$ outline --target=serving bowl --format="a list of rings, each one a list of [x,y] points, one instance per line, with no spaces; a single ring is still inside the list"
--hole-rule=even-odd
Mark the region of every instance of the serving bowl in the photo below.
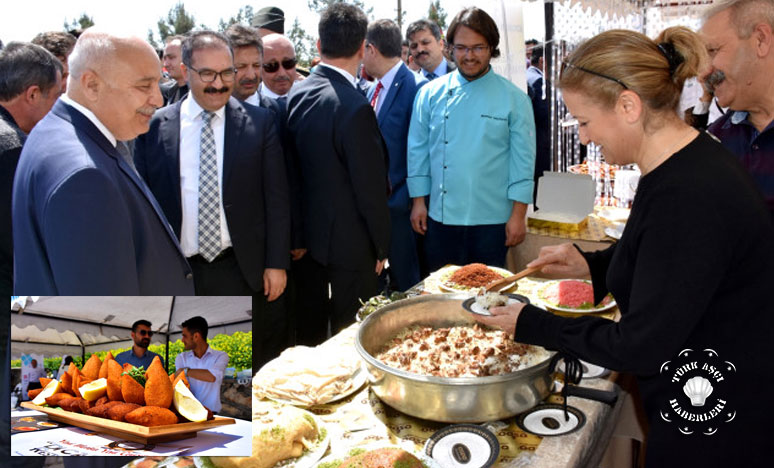
[[[528,410],[546,398],[550,393],[552,378],[549,368],[551,352],[548,358],[530,367],[511,373],[497,376],[448,378],[413,374],[388,366],[374,357],[388,341],[401,331],[416,324],[438,328],[472,324],[476,321],[461,306],[467,295],[446,295],[427,295],[406,299],[386,306],[370,315],[362,323],[356,336],[356,348],[366,364],[371,389],[386,404],[406,414],[428,420],[451,423],[464,422],[480,422],[504,419]]]

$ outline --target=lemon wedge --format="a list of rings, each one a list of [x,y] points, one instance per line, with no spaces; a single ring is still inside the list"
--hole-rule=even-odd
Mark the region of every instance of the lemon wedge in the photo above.
[[[60,391],[60,382],[57,380],[52,380],[32,401],[32,404],[37,405],[41,405],[47,402],[44,400],[56,393]]]
[[[89,382],[78,388],[81,395],[85,400],[89,401],[93,401],[98,399],[106,394],[107,388],[107,378],[102,378]]]
[[[175,387],[174,392],[173,403],[178,412],[185,418],[193,422],[202,422],[207,420],[208,411],[194,396],[182,380],[179,380]]]

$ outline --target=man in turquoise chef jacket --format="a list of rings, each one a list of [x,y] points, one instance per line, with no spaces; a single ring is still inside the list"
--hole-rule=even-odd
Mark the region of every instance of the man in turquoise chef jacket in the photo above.
[[[535,155],[535,124],[528,95],[491,69],[490,60],[499,55],[499,35],[496,24],[488,14],[472,6],[463,10],[453,19],[446,36],[458,69],[429,83],[420,90],[415,101],[408,139],[408,189],[413,201],[411,220],[413,229],[419,234],[426,235],[425,244],[428,266],[431,271],[449,263],[461,265],[476,262],[497,266],[504,266],[507,248],[521,243],[526,233],[525,216],[527,205],[532,202]],[[429,195],[429,211],[426,199]]]

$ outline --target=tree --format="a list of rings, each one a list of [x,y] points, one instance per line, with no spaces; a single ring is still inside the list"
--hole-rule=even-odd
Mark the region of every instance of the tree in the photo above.
[[[92,17],[88,16],[86,13],[82,13],[78,19],[73,19],[69,24],[66,18],[64,24],[64,28],[66,31],[77,30],[84,30],[92,26],[95,24]]]
[[[294,46],[296,57],[300,65],[305,68],[310,67],[311,61],[317,54],[316,38],[306,33],[304,29],[302,28],[298,17],[296,17],[291,28],[286,35]]]
[[[364,2],[361,0],[307,0],[308,6],[310,9],[318,13],[320,13],[327,8],[332,5],[336,3],[349,3],[354,5],[358,7],[365,12],[367,16],[371,19],[373,19],[373,8],[371,7],[366,8]]]
[[[230,26],[234,24],[239,23],[250,25],[254,17],[254,12],[253,7],[249,5],[245,5],[244,7],[240,8],[236,16],[233,16],[226,21],[225,22],[222,18],[219,23],[219,31],[224,32]]]
[[[183,3],[179,3],[170,9],[166,19],[160,18],[157,24],[161,44],[170,36],[175,35],[181,35],[189,32],[195,28],[195,18],[185,10]],[[152,34],[149,30],[149,43],[152,38]],[[155,44],[155,39],[152,43]]]
[[[428,12],[428,19],[435,22],[441,29],[442,31],[446,29],[446,22],[447,14],[441,6],[440,4],[440,0],[434,0],[436,1],[431,1]]]

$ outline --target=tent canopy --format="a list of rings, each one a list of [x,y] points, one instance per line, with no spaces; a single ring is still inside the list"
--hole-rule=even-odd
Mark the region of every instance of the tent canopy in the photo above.
[[[11,312],[12,359],[18,359],[21,355],[33,352],[54,356],[66,354],[75,355],[131,346],[131,326],[138,319],[148,320],[156,333],[151,341],[155,344],[164,344],[168,333],[170,342],[177,340],[181,334],[181,324],[193,316],[203,316],[209,324],[209,336],[252,330],[252,298],[248,296],[145,296],[136,297],[116,296],[106,297],[92,296],[41,296],[36,302],[28,302],[22,310]]]

